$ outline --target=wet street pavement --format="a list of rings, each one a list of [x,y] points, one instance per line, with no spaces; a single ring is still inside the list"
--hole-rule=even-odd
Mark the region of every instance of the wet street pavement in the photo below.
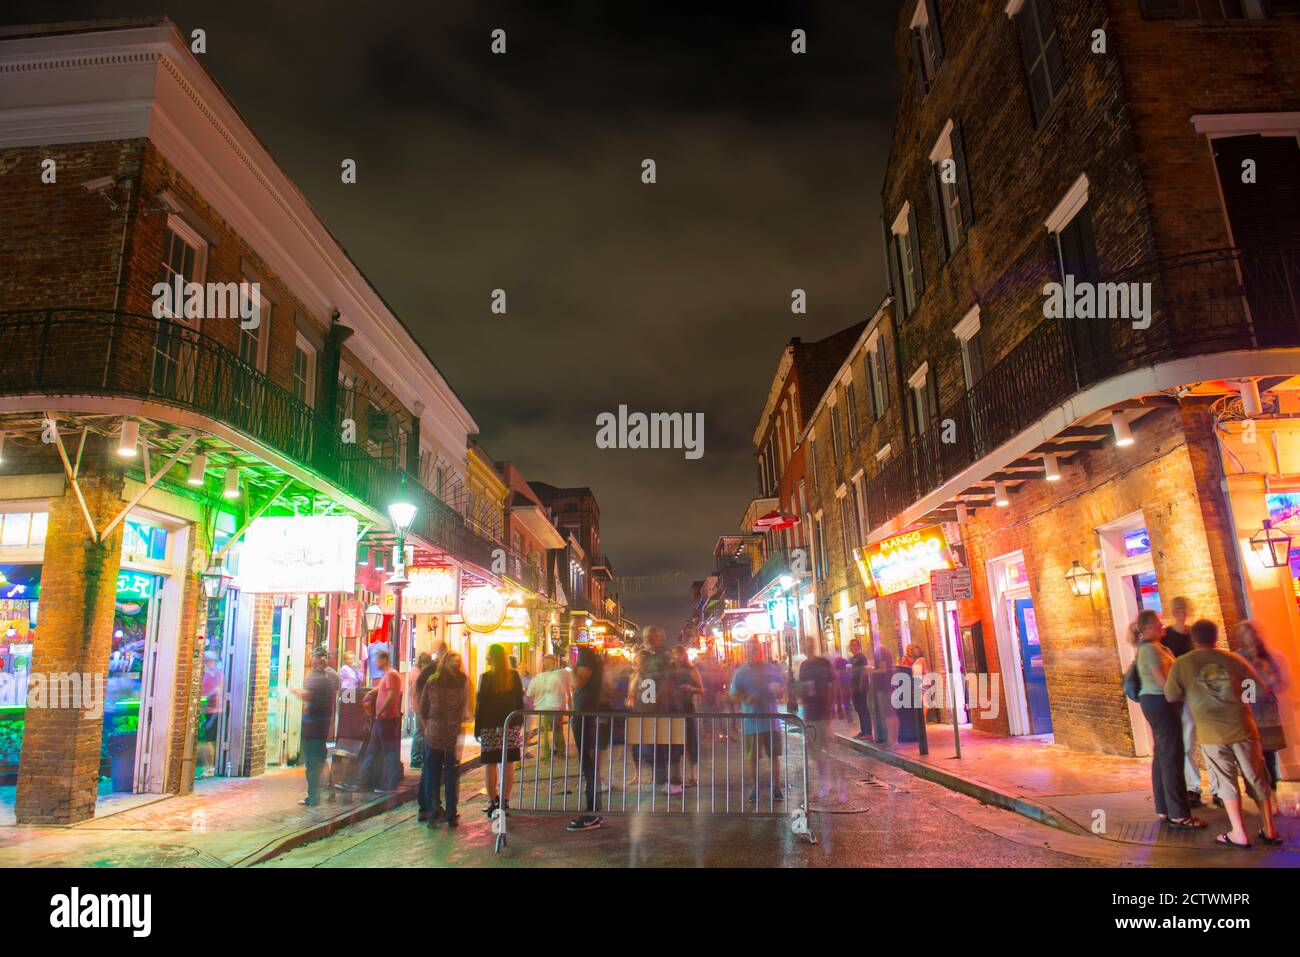
[[[483,771],[474,771],[462,780],[461,827],[452,831],[443,824],[431,829],[417,821],[414,807],[406,805],[271,860],[264,867],[786,867],[1087,867],[1153,864],[1149,848],[1129,855],[1115,855],[1104,841],[1063,833],[979,802],[838,748],[836,761],[845,778],[844,802],[813,803],[812,827],[819,841],[815,846],[792,833],[787,818],[740,819],[715,816],[607,816],[604,828],[575,834],[564,829],[570,815],[511,814],[508,848],[495,855],[489,822],[484,814]]]

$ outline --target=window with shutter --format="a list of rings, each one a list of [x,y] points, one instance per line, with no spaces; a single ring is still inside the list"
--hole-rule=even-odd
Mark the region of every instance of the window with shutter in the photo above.
[[[937,13],[934,0],[917,0],[911,23],[911,42],[913,66],[919,98],[924,98],[933,85],[943,61],[944,51]]]
[[[1015,17],[1015,25],[1019,34],[1022,57],[1036,123],[1040,123],[1058,98],[1064,85],[1064,65],[1051,0],[1026,0],[1020,11]]]

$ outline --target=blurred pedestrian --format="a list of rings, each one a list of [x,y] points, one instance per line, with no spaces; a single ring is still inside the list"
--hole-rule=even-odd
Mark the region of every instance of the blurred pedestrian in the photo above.
[[[432,656],[427,653],[420,653],[413,667],[407,673],[407,699],[411,707],[407,716],[408,731],[411,737],[410,764],[411,768],[423,768],[424,760],[424,744],[418,717],[418,708],[419,696],[428,674],[432,674],[433,669]]]
[[[1253,667],[1260,677],[1260,683],[1251,702],[1251,711],[1259,732],[1260,743],[1273,792],[1272,799],[1277,813],[1277,786],[1279,779],[1279,752],[1288,747],[1281,719],[1279,696],[1286,687],[1287,681],[1281,660],[1272,654],[1264,642],[1258,626],[1254,620],[1247,619],[1240,622],[1234,630],[1234,638],[1237,652]]]
[[[402,702],[402,682],[400,674],[391,667],[388,652],[382,651],[375,656],[375,666],[380,674],[379,684],[371,691],[374,695],[374,717],[368,743],[357,774],[357,784],[363,788],[370,783],[373,766],[376,761],[381,762],[381,777],[373,789],[377,794],[396,791],[400,782],[400,729]]]
[[[360,673],[357,666],[355,653],[347,650],[344,654],[343,665],[339,670],[340,686],[343,691],[353,691],[360,685]]]
[[[745,645],[746,660],[733,675],[730,691],[745,715],[761,715],[775,712],[784,690],[785,682],[779,669],[773,663],[763,660],[761,646],[756,639],[750,638]],[[773,803],[784,800],[780,770],[780,759],[783,753],[783,737],[774,726],[774,719],[767,717],[745,717],[742,722],[744,770],[750,771],[753,784],[748,796],[748,802],[759,802],[758,785],[761,781],[761,754],[768,756],[770,797]]]
[[[838,773],[838,765],[833,765],[830,750],[836,673],[829,660],[815,651],[801,663],[798,679],[798,688],[804,711],[803,715],[808,732],[806,746],[812,754],[818,775],[818,795],[823,799],[827,797],[833,785],[837,788],[839,801],[844,801],[846,796],[844,785]]]
[[[1274,826],[1272,790],[1261,747],[1260,736],[1247,701],[1252,691],[1265,685],[1263,679],[1243,656],[1215,647],[1219,631],[1215,623],[1202,619],[1192,624],[1190,633],[1193,649],[1173,663],[1163,690],[1168,702],[1184,702],[1191,709],[1214,794],[1223,801],[1232,829],[1216,836],[1216,843],[1225,847],[1246,848],[1253,846],[1245,827],[1238,776],[1243,777],[1264,824],[1256,834],[1264,844],[1282,844]]]
[[[468,682],[459,653],[447,652],[441,656],[435,671],[422,687],[419,710],[426,750],[426,769],[430,778],[428,822],[431,828],[438,820],[445,820],[451,829],[458,826],[459,769],[461,728],[467,710]],[[440,784],[444,792],[443,802],[438,801]]]
[[[891,750],[898,745],[900,723],[897,711],[893,706],[892,699],[895,662],[892,649],[882,644],[875,652],[874,661],[875,667],[870,671],[869,682],[876,720],[875,740]]]
[[[638,655],[636,672],[628,690],[628,705],[631,711],[641,714],[655,714],[669,712],[671,708],[670,668],[663,630],[655,625],[645,628],[643,644]],[[682,787],[680,775],[671,760],[671,741],[665,742],[659,741],[659,721],[637,721],[636,771],[628,784],[636,784],[639,780],[643,764],[649,761],[652,765],[652,781],[661,782],[670,795],[680,793]]]
[[[1185,706],[1180,709],[1184,759],[1184,773],[1189,805],[1193,808],[1200,806],[1203,802],[1201,787],[1201,775],[1196,758],[1198,751],[1195,724],[1189,708]],[[1164,629],[1163,642],[1176,659],[1192,650],[1188,620],[1191,610],[1191,602],[1185,597],[1179,596],[1172,599],[1170,606],[1171,620]]]
[[[1153,609],[1145,609],[1138,615],[1136,633],[1138,641],[1135,658],[1140,687],[1138,701],[1153,734],[1152,785],[1156,813],[1160,820],[1174,828],[1193,829],[1206,827],[1205,823],[1191,815],[1184,777],[1184,760],[1180,710],[1182,706],[1166,698],[1166,681],[1174,662],[1173,653],[1162,644],[1164,630],[1159,616]]]
[[[480,677],[476,699],[474,733],[481,746],[481,761],[485,770],[489,803],[484,812],[490,817],[497,808],[509,808],[509,795],[513,781],[514,764],[520,760],[521,732],[519,725],[512,725],[507,739],[504,730],[505,720],[511,713],[524,708],[522,681],[518,673],[509,667],[504,645],[495,642],[487,649],[488,670]],[[504,760],[504,782],[497,780]]]
[[[868,740],[872,735],[872,727],[869,708],[869,692],[868,677],[869,663],[867,658],[862,652],[861,640],[853,639],[850,643],[851,656],[849,660],[851,701],[858,718],[860,730],[854,737],[860,740]]]
[[[547,654],[543,660],[543,669],[532,681],[529,688],[533,709],[537,711],[569,711],[571,701],[570,677],[568,671],[560,667],[558,657]],[[541,731],[539,745],[548,755],[563,755],[567,753],[565,718],[563,714],[541,715],[539,722]],[[550,748],[544,748],[549,738]]]
[[[570,822],[565,829],[572,831],[596,829],[603,825],[603,819],[599,814],[599,747],[603,723],[595,712],[601,711],[605,703],[603,695],[605,689],[603,656],[589,645],[581,645],[573,675],[575,723],[572,734],[579,747],[585,812]]]
[[[678,644],[671,649],[670,662],[674,694],[673,711],[691,717],[697,710],[697,701],[701,700],[705,690],[703,679],[698,669],[690,659],[685,646]],[[685,782],[687,786],[696,786],[698,781],[699,736],[698,718],[685,717],[685,756],[689,772]]]
[[[324,649],[315,649],[310,660],[310,669],[301,689],[292,689],[294,694],[302,699],[301,738],[307,785],[307,796],[299,803],[305,806],[319,805],[320,782],[326,759],[326,743],[332,723],[334,705],[337,695],[335,683],[326,673],[326,653]]]

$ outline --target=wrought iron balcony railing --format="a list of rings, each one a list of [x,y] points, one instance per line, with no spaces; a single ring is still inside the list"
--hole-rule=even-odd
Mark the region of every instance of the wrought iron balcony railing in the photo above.
[[[744,586],[744,600],[748,602],[781,577],[786,575],[796,578],[807,575],[810,570],[811,547],[798,545],[791,547],[783,547],[770,550],[766,559],[760,569]]]
[[[1300,346],[1300,249],[1286,248],[1208,251],[1143,263],[1107,277],[1101,282],[1117,284],[1151,284],[1150,327],[1134,328],[1133,318],[1075,319],[1046,318],[901,452],[890,459],[867,484],[868,517],[873,528],[883,524],[1001,445],[1081,389],[1122,373],[1174,359],[1243,349]],[[957,428],[944,428],[949,419]]]
[[[404,491],[419,508],[412,532],[432,545],[483,567],[489,567],[492,546],[467,527],[462,517],[404,471],[370,455],[353,443],[345,443],[339,427],[215,340],[177,321],[127,313],[84,309],[45,309],[0,312],[0,395],[98,395],[121,396],[169,405],[216,420],[303,466],[380,513]]]

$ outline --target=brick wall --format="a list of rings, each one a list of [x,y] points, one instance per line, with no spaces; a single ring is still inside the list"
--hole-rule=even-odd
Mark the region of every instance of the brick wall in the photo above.
[[[266,766],[266,741],[271,647],[274,622],[274,600],[272,595],[255,595],[251,640],[254,645],[247,703],[247,743],[244,773],[250,776],[264,773]]]
[[[1126,449],[1109,446],[1062,464],[1060,483],[1032,482],[1020,487],[1008,509],[980,509],[965,526],[966,550],[975,581],[976,601],[961,603],[961,622],[982,619],[990,671],[1001,670],[986,562],[1022,549],[1041,639],[1056,742],[1080,750],[1133,754],[1131,726],[1122,688],[1116,633],[1105,581],[1099,576],[1088,599],[1074,596],[1065,577],[1074,560],[1100,570],[1098,527],[1141,509],[1148,530],[1161,601],[1166,608],[1176,595],[1189,598],[1197,615],[1223,622],[1224,610],[1216,567],[1229,564],[1218,539],[1207,534],[1198,488],[1213,480],[1203,472],[1206,463],[1183,433],[1181,413],[1173,409],[1151,413],[1134,425],[1136,444]],[[1005,695],[998,719],[975,722],[978,728],[1007,734]]]
[[[1148,208],[1162,255],[1230,246],[1214,165],[1206,137],[1194,131],[1190,120],[1193,115],[1300,111],[1300,19],[1289,17],[1218,24],[1142,20],[1137,0],[1108,0],[1111,47],[1120,62],[1136,139],[1137,158],[1144,176]]]
[[[41,622],[32,660],[32,673],[106,676],[113,628],[122,535],[120,522],[109,537],[97,543],[90,542],[85,517],[71,487],[63,496],[51,499],[41,585]],[[99,776],[103,714],[87,715],[83,708],[27,707],[16,800],[16,815],[20,824],[70,824],[93,817]],[[102,529],[122,509],[123,476],[105,439],[89,436],[79,481],[91,519]]]

